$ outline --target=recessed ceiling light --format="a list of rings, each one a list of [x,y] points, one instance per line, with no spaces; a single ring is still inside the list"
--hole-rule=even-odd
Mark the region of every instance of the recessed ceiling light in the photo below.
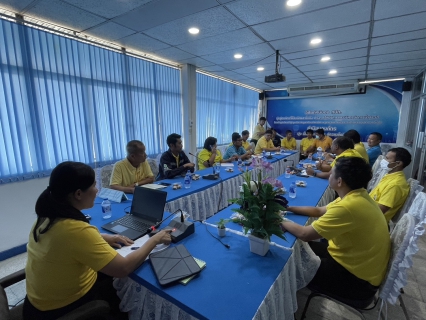
[[[287,6],[295,6],[299,5],[302,1],[303,0],[289,0],[286,2]]]
[[[243,55],[241,54],[236,54],[235,53],[234,58],[239,59],[243,57]]]
[[[188,29],[188,32],[192,34],[198,34],[199,33],[199,29],[197,28],[192,28]]]
[[[330,57],[329,56],[325,56],[321,58],[321,62],[325,62],[330,60]]]
[[[310,43],[310,44],[314,44],[312,45],[317,44],[318,44],[322,42],[322,39],[320,38],[315,38],[311,40]]]
[[[263,71],[264,69],[264,67],[259,67],[258,66],[257,71]]]
[[[329,71],[329,74],[336,74],[337,72],[337,70],[333,69]]]

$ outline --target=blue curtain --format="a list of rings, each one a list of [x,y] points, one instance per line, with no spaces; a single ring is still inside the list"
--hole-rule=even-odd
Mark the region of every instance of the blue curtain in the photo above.
[[[252,132],[257,121],[257,110],[259,98],[257,92],[222,80],[199,73],[196,74],[196,82],[197,91],[196,95],[197,109],[197,147],[203,147],[205,139],[210,136],[217,138],[219,144],[229,144],[231,141],[231,136],[233,132],[241,133],[244,129]]]
[[[0,134],[5,143],[0,143],[0,183],[46,175],[58,164],[65,160],[80,161],[93,166],[116,162],[125,156],[125,146],[128,140],[136,139],[145,142],[148,154],[156,154],[165,149],[165,136],[171,132],[182,132],[180,70],[146,61],[4,20],[0,20],[0,113]]]

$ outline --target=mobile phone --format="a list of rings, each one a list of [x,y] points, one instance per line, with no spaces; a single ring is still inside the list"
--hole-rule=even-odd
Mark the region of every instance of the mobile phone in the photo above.
[[[91,216],[88,214],[84,214],[87,220],[91,220]]]
[[[171,184],[172,183],[161,182],[157,184],[165,186],[170,186]]]

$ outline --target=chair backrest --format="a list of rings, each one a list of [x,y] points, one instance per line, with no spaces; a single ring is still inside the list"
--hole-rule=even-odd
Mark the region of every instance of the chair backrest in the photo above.
[[[157,155],[155,161],[156,159],[157,164],[159,165],[160,164],[160,160],[162,155],[162,153],[161,153]]]
[[[256,146],[254,142],[250,142],[251,150],[254,152]]]
[[[400,218],[402,215],[402,213],[406,213],[409,212],[411,206],[418,193],[422,191],[424,186],[420,186],[418,181],[414,179],[410,178],[410,179],[406,180],[410,187],[410,191],[408,196],[407,197],[405,202],[401,209],[396,213],[392,219],[392,221],[396,223]]]
[[[379,169],[377,169],[376,173],[373,173],[373,177],[372,178],[369,182],[367,187],[367,191],[370,192],[377,186],[383,177],[384,176],[385,176],[387,172],[385,169],[381,169],[379,166]]]
[[[195,155],[196,156],[195,161],[195,170],[197,171],[199,170],[198,159],[198,158],[200,151],[197,151]]]
[[[400,293],[400,289],[404,287],[407,283],[407,269],[412,266],[411,256],[406,254],[411,250],[411,239],[414,233],[415,225],[415,217],[409,214],[404,214],[391,233],[391,252],[386,276],[384,281],[381,286],[379,296],[382,299],[394,305]]]
[[[414,217],[416,221],[416,225],[418,223],[424,223],[424,222],[426,218],[426,193],[420,192],[418,192],[408,211],[408,213]]]
[[[373,175],[374,177],[374,175],[380,167],[380,163],[381,161],[384,157],[383,155],[379,155],[372,167],[372,171]]]
[[[147,158],[146,160],[148,163],[154,176],[154,178],[155,180],[159,172],[159,167],[157,161],[155,159]]]
[[[110,182],[110,180],[112,173],[114,165],[106,165],[100,169],[101,183],[101,187],[104,188],[109,188]]]
[[[392,148],[392,145],[388,144],[380,144],[381,150],[383,155],[386,155],[388,151]]]

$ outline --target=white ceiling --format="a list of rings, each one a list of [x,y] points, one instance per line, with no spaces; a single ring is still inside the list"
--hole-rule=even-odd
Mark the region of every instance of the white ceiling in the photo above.
[[[288,7],[285,0],[84,0],[0,0],[0,7],[29,17],[33,17],[129,48],[158,56],[181,64],[190,63],[205,71],[260,89],[282,88],[292,84],[346,80],[359,80],[398,77],[413,77],[426,66],[426,0],[303,0],[298,7]],[[286,83],[264,84],[264,76],[275,73],[275,50],[280,50],[280,71],[287,77]],[[315,37],[322,37],[322,42],[315,46],[310,45],[310,40]],[[187,30],[191,27],[200,28],[199,35],[190,35]],[[319,62],[323,55],[330,55],[331,61]],[[244,57],[238,60],[233,57],[235,53],[241,53]],[[327,73],[332,69],[338,70],[334,76]],[[260,65],[266,69],[262,73],[256,70]]]

